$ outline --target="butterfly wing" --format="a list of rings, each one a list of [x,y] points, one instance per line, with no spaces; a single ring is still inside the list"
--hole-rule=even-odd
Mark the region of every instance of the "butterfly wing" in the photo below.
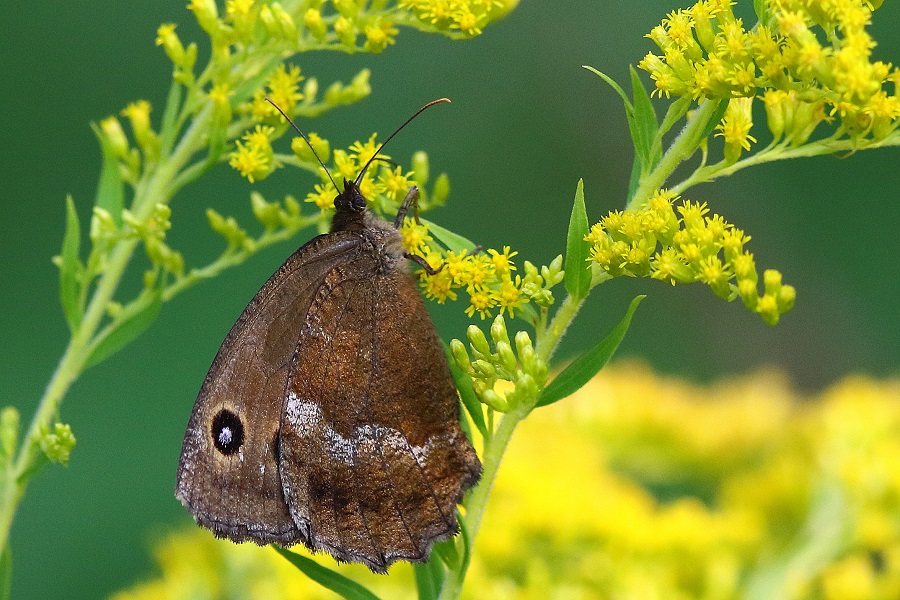
[[[477,481],[481,468],[473,448],[460,428],[458,399],[440,341],[415,285],[405,268],[382,269],[377,252],[367,252],[329,272],[310,307],[289,378],[281,432],[282,475],[287,503],[294,520],[308,535],[306,542],[314,548],[326,550],[340,560],[362,562],[381,573],[395,560],[425,560],[433,543],[457,532],[456,506],[465,491]]]
[[[358,250],[360,241],[357,235],[341,232],[317,237],[304,245],[287,260],[254,297],[233,327],[219,349],[195,402],[184,439],[177,475],[176,495],[198,522],[218,535],[238,542],[249,540],[262,544],[273,542],[288,544],[305,539],[305,532],[298,529],[286,505],[279,467],[279,431],[287,379],[309,308],[327,273]]]

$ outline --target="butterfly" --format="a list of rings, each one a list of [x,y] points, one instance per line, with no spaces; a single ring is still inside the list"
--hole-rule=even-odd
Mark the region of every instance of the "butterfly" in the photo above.
[[[460,424],[459,402],[443,348],[416,286],[398,228],[418,191],[410,190],[393,225],[371,212],[358,187],[374,155],[354,180],[344,180],[329,233],[315,237],[292,254],[254,296],[224,340],[203,383],[190,416],[178,466],[176,496],[201,525],[234,542],[297,544],[327,552],[340,561],[361,563],[382,574],[395,560],[426,561],[432,544],[457,533],[456,506],[480,477],[481,463]],[[422,111],[445,98],[425,105],[384,142],[388,141]]]

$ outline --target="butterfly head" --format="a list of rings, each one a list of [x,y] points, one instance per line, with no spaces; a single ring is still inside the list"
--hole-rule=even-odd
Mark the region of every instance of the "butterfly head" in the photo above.
[[[365,215],[367,206],[367,202],[355,181],[344,179],[344,190],[335,197],[334,204],[336,211],[332,220],[331,231],[362,229],[365,228]]]

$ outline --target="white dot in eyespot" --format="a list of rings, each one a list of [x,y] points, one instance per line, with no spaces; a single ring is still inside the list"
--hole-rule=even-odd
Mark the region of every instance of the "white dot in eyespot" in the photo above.
[[[220,430],[218,438],[220,445],[227,447],[232,442],[233,436],[232,431],[230,427],[225,426]]]

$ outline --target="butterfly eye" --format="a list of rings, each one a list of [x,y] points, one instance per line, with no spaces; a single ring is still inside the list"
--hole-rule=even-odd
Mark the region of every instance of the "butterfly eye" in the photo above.
[[[222,409],[213,420],[211,433],[213,438],[214,445],[222,454],[227,456],[232,454],[240,448],[244,440],[244,428],[239,417],[234,413],[226,409]]]

